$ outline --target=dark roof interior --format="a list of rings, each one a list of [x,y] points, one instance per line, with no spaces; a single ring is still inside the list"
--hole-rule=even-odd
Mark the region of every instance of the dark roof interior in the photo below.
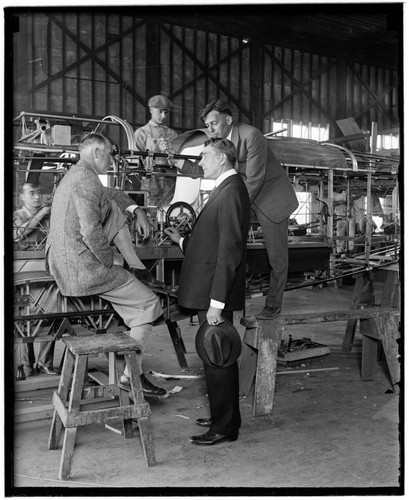
[[[381,66],[397,69],[399,65],[403,32],[403,4],[383,4],[362,3],[358,4],[322,5],[308,4],[260,5],[214,6],[205,6],[181,10],[175,7],[160,14],[162,20],[212,32],[266,42],[276,46],[280,46],[371,65]]]
[[[164,22],[210,32],[264,42],[275,46],[289,48],[359,63],[399,70],[402,64],[403,40],[403,11],[404,1],[397,3],[375,3],[369,2],[330,4],[287,3],[281,4],[262,4],[252,3],[204,5],[199,3],[190,5],[134,6],[103,7],[103,13],[119,14],[141,18],[151,18]],[[72,7],[57,6],[53,7],[32,7],[31,11],[52,12],[72,10]],[[102,7],[77,6],[75,12],[88,11],[100,11]],[[5,11],[28,11],[25,7],[8,7]]]

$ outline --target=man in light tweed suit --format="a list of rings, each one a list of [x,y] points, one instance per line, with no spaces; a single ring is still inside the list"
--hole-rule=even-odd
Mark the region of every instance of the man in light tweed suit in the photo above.
[[[104,188],[98,174],[106,174],[112,158],[112,144],[103,136],[92,132],[82,139],[79,146],[80,159],[65,175],[56,190],[51,208],[50,229],[46,246],[46,259],[48,270],[55,280],[62,294],[68,296],[82,296],[97,295],[109,301],[130,329],[130,336],[140,344],[143,352],[151,333],[153,323],[162,313],[162,308],[158,297],[138,279],[138,269],[128,271],[115,262],[112,241],[129,265],[129,259],[135,260],[125,216],[120,209],[121,194],[117,190]],[[163,389],[154,385],[141,373],[142,386],[145,395],[161,396],[167,392]],[[120,386],[125,389],[131,389],[127,371],[120,379]]]

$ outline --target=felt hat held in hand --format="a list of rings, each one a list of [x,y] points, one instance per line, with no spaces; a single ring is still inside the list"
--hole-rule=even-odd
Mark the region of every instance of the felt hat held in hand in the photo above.
[[[242,346],[241,339],[237,330],[230,322],[225,319],[223,323],[216,325],[211,325],[205,320],[200,326],[196,335],[195,344],[198,355],[206,365],[223,368],[232,365],[240,356]]]

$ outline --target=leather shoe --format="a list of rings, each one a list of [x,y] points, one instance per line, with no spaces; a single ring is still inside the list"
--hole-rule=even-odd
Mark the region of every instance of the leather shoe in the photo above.
[[[41,373],[49,375],[58,375],[58,373],[54,368],[50,368],[41,364],[37,363],[36,370],[39,373]]]
[[[212,421],[211,417],[207,417],[205,418],[199,418],[194,422],[198,425],[204,427],[209,427],[212,425]]]
[[[158,397],[166,395],[166,390],[160,387],[156,386],[143,374],[141,374],[140,377],[144,396],[153,396]],[[131,389],[130,379],[125,375],[121,375],[118,386],[123,390],[130,391]]]
[[[167,286],[163,282],[158,280],[152,275],[148,269],[144,269],[130,268],[130,270],[138,280],[147,286],[151,288],[156,288],[163,289]]]
[[[279,307],[275,307],[265,306],[263,310],[258,314],[257,313],[256,318],[263,319],[272,319],[276,317],[280,314],[281,310],[281,308]]]
[[[26,377],[29,377],[34,375],[35,374],[35,370],[34,370],[33,366],[29,365],[24,365],[24,372]]]
[[[209,430],[205,433],[201,435],[191,436],[189,440],[190,443],[198,445],[203,445],[208,446],[222,443],[228,441],[236,441],[238,436],[227,436],[214,433]]]

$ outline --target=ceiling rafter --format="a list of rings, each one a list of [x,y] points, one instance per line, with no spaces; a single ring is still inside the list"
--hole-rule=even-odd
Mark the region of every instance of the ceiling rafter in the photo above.
[[[318,102],[304,89],[302,84],[292,75],[293,74],[284,67],[278,59],[273,52],[271,52],[266,46],[266,50],[269,54],[271,58],[281,69],[282,73],[286,75],[294,86],[297,87],[300,92],[305,95],[314,106],[330,121],[333,126],[335,126],[335,122],[328,117],[327,111],[323,109],[319,102]]]
[[[57,27],[77,44],[86,54],[74,63],[70,64],[62,70],[54,74],[32,88],[32,92],[36,92],[43,87],[62,77],[69,72],[90,59],[94,61],[98,64],[115,80],[122,86],[136,99],[143,105],[145,100],[134,91],[134,89],[121,79],[114,71],[109,68],[103,60],[96,56],[96,54],[106,49],[124,37],[133,32],[146,22],[142,21],[131,27],[93,50],[83,43],[78,37],[53,15],[49,13],[48,17],[50,21],[54,23]]]
[[[362,86],[366,89],[369,94],[374,100],[373,102],[368,105],[365,109],[358,114],[356,118],[361,116],[370,109],[376,105],[380,106],[385,114],[389,117],[391,121],[394,121],[393,118],[389,112],[385,107],[381,101],[385,95],[387,95],[392,89],[393,91],[393,86],[390,86],[379,96],[371,89],[363,79],[361,75],[357,72],[353,66],[347,63],[347,66],[353,75],[358,79]]]
[[[230,99],[228,100],[232,102],[249,118],[251,118],[249,111],[244,109],[242,105],[239,100],[234,97],[225,86],[220,83],[216,77],[209,73],[209,69],[204,66],[194,55],[190,50],[183,45],[177,37],[173,35],[168,28],[164,24],[160,27],[178,47],[187,55],[192,59],[192,60],[213,83],[215,83],[218,88]]]
[[[329,71],[330,67],[335,64],[335,60],[330,61],[332,62],[325,64],[320,71],[316,73],[303,83],[299,83],[299,91],[301,91],[301,87],[304,87],[310,84],[322,75]],[[296,91],[291,92],[282,99],[272,107],[266,110],[263,114],[263,119],[267,115],[271,113],[276,109],[284,104],[288,100],[294,96],[298,92]],[[315,104],[310,97],[310,94],[308,94],[310,100],[315,106]],[[280,67],[283,68],[282,64],[280,62]],[[328,113],[324,113],[326,117]]]
[[[222,65],[227,63],[233,59],[234,57],[239,56],[246,50],[248,50],[248,46],[244,43],[242,46],[236,49],[227,56],[224,57],[219,61],[207,69],[208,73],[215,70]],[[182,87],[180,87],[177,91],[173,92],[172,96],[175,97],[184,93],[188,88],[192,87],[199,81],[206,77],[206,73],[203,72],[199,75],[195,77]]]

